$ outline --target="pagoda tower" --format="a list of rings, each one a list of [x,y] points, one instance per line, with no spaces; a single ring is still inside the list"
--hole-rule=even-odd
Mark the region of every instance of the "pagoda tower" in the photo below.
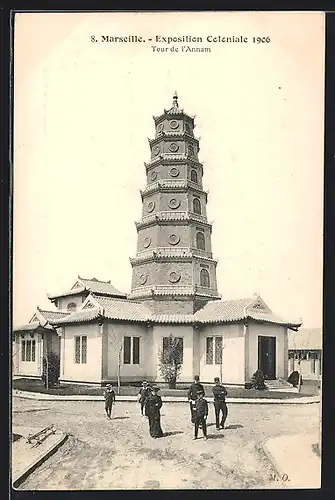
[[[194,117],[188,115],[179,107],[177,93],[174,93],[172,107],[161,115],[154,118],[155,128],[155,139],[149,139],[151,154],[150,162],[145,164],[147,184],[141,193],[142,201],[142,218],[136,225],[138,236],[136,257],[130,259],[132,267],[132,282],[130,298],[143,301],[157,313],[163,314],[174,313],[190,314],[197,310],[210,300],[218,299],[216,272],[217,261],[213,259],[211,242],[212,224],[208,222],[206,206],[208,193],[203,190],[203,166],[198,159],[199,141],[194,135]]]

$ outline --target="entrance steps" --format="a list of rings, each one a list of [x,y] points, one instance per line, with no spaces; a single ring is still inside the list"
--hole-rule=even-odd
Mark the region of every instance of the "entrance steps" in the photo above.
[[[292,385],[283,379],[281,378],[277,378],[279,379],[270,380],[266,380],[265,383],[266,386],[269,391],[284,392],[298,392],[298,388],[293,387]]]

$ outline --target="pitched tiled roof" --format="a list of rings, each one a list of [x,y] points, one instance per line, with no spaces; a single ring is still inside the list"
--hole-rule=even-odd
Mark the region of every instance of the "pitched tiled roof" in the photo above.
[[[38,310],[47,321],[60,318],[68,315],[69,314],[68,312],[56,311],[52,311],[42,310],[38,308],[37,308]]]
[[[301,328],[296,332],[290,331],[288,337],[288,348],[293,350],[296,349],[309,349],[322,350],[322,328]]]
[[[92,297],[96,303],[97,307],[81,310],[68,315],[55,313],[53,318],[48,319],[50,325],[58,325],[93,321],[101,317],[113,320],[142,322],[165,323],[200,323],[204,324],[217,323],[226,323],[239,321],[249,318],[255,321],[283,325],[290,327],[295,327],[300,326],[300,323],[288,322],[275,315],[267,308],[259,312],[251,307],[256,297],[224,301],[218,300],[208,302],[204,307],[193,314],[155,314],[151,309],[140,302],[137,302],[131,299],[123,299],[104,296],[91,293]],[[185,287],[180,292],[186,293]],[[174,289],[174,294],[177,294]]]
[[[41,326],[38,320],[24,325],[15,326],[13,329],[13,332],[19,332],[30,331],[34,331],[40,327]]]
[[[148,321],[152,313],[151,310],[141,303],[130,300],[113,299],[111,298],[97,296],[93,295],[95,299],[104,310],[104,316],[109,319],[116,320],[139,321],[145,322]]]
[[[68,296],[77,295],[84,293],[86,291],[87,293],[85,286],[81,285],[80,287],[78,286],[72,289],[65,292],[56,294],[51,294],[53,295],[48,294],[48,298],[51,300],[54,299]]]
[[[150,317],[150,321],[151,321],[155,323],[194,323],[195,321],[195,315],[193,314],[154,314]]]
[[[236,321],[243,319],[245,316],[245,309],[248,305],[251,302],[252,298],[245,298],[242,299],[223,301],[222,300],[218,301],[209,302],[201,309],[195,313],[195,316],[198,321],[207,323]]]
[[[50,324],[55,326],[59,325],[63,325],[72,323],[76,323],[89,322],[97,319],[100,315],[100,308],[93,308],[91,309],[86,309],[78,311],[61,318],[56,318],[48,321]]]
[[[48,295],[49,299],[54,299],[72,295],[76,295],[85,292],[87,295],[90,291],[99,294],[110,296],[121,297],[125,298],[126,294],[119,291],[112,285],[110,281],[101,281],[94,278],[90,279],[78,277],[78,279],[75,285],[68,291],[61,294],[53,295]]]
[[[106,282],[97,280],[96,278],[89,279],[78,277],[79,281],[84,284],[87,289],[94,293],[112,296],[122,297],[126,298],[126,294],[118,290],[112,285],[110,281]]]

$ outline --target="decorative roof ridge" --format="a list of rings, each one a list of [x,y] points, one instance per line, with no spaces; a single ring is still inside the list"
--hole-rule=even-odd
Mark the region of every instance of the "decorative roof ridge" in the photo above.
[[[128,293],[127,296],[125,298],[109,297],[104,297],[103,300],[109,300],[117,302],[129,302],[141,305],[141,302],[135,302],[134,300],[130,300],[128,297]],[[99,296],[95,297],[95,296],[92,292],[92,294],[96,299],[99,303],[99,297],[101,300],[101,296]]]
[[[48,310],[40,309],[37,305],[37,309],[43,316],[43,313],[49,313],[61,315],[62,316],[70,314],[66,312],[65,311],[53,310]]]
[[[78,274],[78,279],[84,281],[91,281],[99,283],[107,284],[111,284],[111,280],[106,281],[100,280],[99,280],[96,278],[95,277],[91,278],[86,278],[80,277]]]

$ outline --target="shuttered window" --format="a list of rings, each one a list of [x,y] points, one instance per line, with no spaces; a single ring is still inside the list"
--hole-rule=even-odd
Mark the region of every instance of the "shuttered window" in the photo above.
[[[81,363],[86,364],[87,362],[87,336],[76,336],[75,339],[75,363]]]
[[[134,336],[125,336],[124,339],[124,364],[140,364],[140,337]]]

